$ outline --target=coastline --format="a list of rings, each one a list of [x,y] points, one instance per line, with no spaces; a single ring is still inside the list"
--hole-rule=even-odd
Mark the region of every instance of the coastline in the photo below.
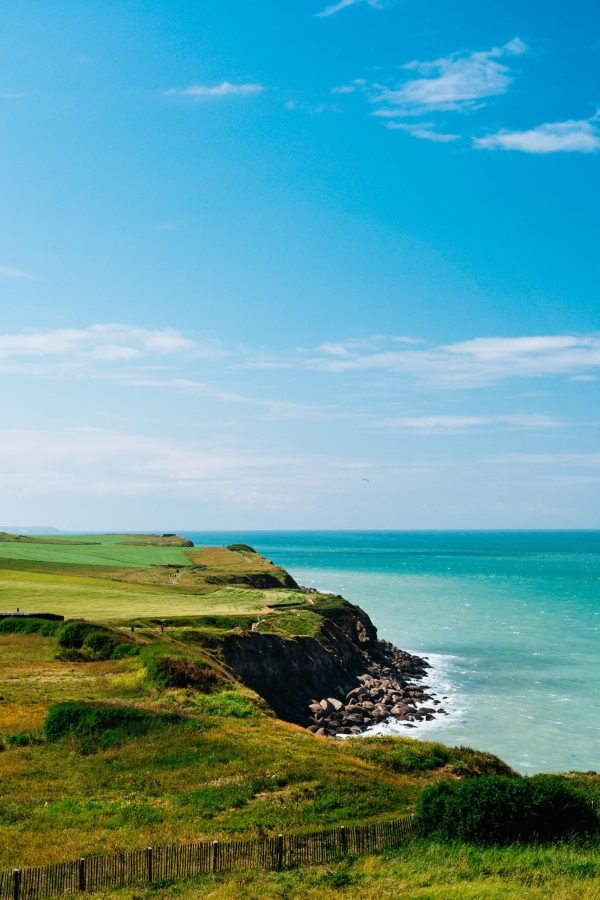
[[[421,718],[412,722],[406,722],[394,717],[370,727],[363,735],[368,736],[383,735],[394,736],[407,736],[429,740],[437,739],[436,734],[442,728],[444,733],[439,739],[446,743],[452,743],[450,736],[445,732],[448,728],[461,722],[467,702],[458,690],[449,670],[458,657],[439,653],[425,653],[422,657],[429,665],[427,672],[427,690],[435,697],[439,699],[445,712],[445,716],[436,715],[433,719]]]
[[[377,639],[374,646],[365,651],[365,671],[354,676],[356,684],[348,689],[348,685],[335,688],[331,696],[313,700],[310,704],[307,730],[320,736],[343,737],[371,733],[392,723],[413,729],[421,722],[433,722],[438,716],[447,716],[448,712],[434,691],[423,681],[431,668],[430,663],[424,658],[397,648],[389,642]]]

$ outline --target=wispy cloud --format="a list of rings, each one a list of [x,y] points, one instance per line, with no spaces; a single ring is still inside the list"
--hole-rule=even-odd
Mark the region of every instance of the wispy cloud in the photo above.
[[[278,446],[250,439],[204,441],[162,437],[150,434],[121,432],[102,428],[76,427],[62,429],[0,428],[0,488],[4,499],[52,496],[89,498],[155,496],[170,504],[173,500],[203,500],[236,508],[250,507],[255,517],[257,508],[284,508],[293,503],[295,509],[314,505],[315,490],[320,497],[336,493],[359,480],[357,473],[371,467],[371,461],[290,451]],[[428,469],[408,463],[387,470],[386,476],[412,482]]]
[[[515,429],[552,429],[561,427],[563,423],[552,415],[519,413],[510,415],[477,416],[461,415],[435,415],[404,417],[393,418],[386,421],[384,425],[395,427],[401,430],[422,435],[440,435],[463,434],[470,431],[497,426]]]
[[[560,152],[574,152],[591,153],[600,150],[600,132],[599,113],[588,119],[567,121],[543,124],[528,130],[516,131],[504,130],[482,137],[474,138],[473,143],[476,148],[488,150],[496,149],[518,151],[533,154],[546,154]]]
[[[79,330],[75,328],[0,334],[0,359],[7,359],[55,357],[73,357],[81,356],[99,360],[109,361],[139,358],[145,355],[165,355],[184,352],[220,352],[209,345],[203,348],[176,329],[152,329],[119,324],[96,324]]]
[[[435,111],[462,111],[482,106],[488,98],[504,94],[512,84],[513,74],[504,60],[526,53],[527,47],[520,38],[516,37],[502,46],[483,51],[455,53],[449,56],[426,62],[414,61],[403,66],[407,72],[415,72],[420,76],[391,87],[381,87],[373,92],[371,99],[378,107],[376,115],[393,118],[425,114]]]
[[[255,96],[262,93],[265,89],[263,84],[250,82],[242,83],[232,83],[227,80],[215,85],[206,85],[198,84],[192,85],[182,88],[172,88],[165,91],[165,95],[173,95],[191,98],[195,100],[211,99],[236,96],[241,97],[248,97]]]
[[[31,281],[37,281],[36,277],[27,272],[20,269],[12,267],[0,266],[0,277],[10,279],[24,280]]]
[[[377,347],[361,348],[348,342],[322,345],[319,353],[310,357],[305,364],[311,367],[333,372],[379,370],[404,375],[422,383],[457,388],[485,386],[514,378],[540,378],[546,376],[592,374],[600,369],[600,332],[577,335],[556,335],[509,338],[501,337],[483,337],[444,345],[399,349],[388,339],[379,339]]]
[[[515,453],[505,454],[489,459],[488,462],[496,464],[512,464],[520,466],[526,465],[539,466],[550,466],[582,468],[591,468],[596,469],[600,468],[600,452],[560,452],[556,453]]]
[[[432,123],[423,123],[419,124],[407,123],[403,123],[393,120],[386,122],[388,128],[394,130],[401,130],[406,132],[412,136],[419,139],[426,140],[436,143],[448,143],[460,140],[460,135],[453,133],[443,132],[437,131]]]
[[[220,482],[226,490],[232,480],[239,483],[269,475],[274,479],[281,468],[301,465],[301,458],[273,449],[265,449],[258,446],[232,446],[183,441],[143,434],[116,432],[97,428],[76,427],[57,431],[37,429],[0,428],[0,486],[6,491],[27,494],[63,492],[78,494],[112,494],[131,495],[157,493],[162,494],[180,490],[184,492]]]
[[[383,7],[381,0],[338,0],[340,1],[326,6],[321,12],[317,13],[317,17],[323,18],[327,18],[334,15],[343,10],[360,4],[365,4],[374,9],[382,9]]]

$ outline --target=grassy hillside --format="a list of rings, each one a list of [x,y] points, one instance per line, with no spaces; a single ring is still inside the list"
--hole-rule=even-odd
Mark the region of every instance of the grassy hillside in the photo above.
[[[58,659],[55,638],[18,634],[0,634],[0,733],[4,735],[5,749],[0,755],[0,867],[36,862],[47,862],[103,850],[140,847],[152,843],[194,839],[202,835],[260,834],[359,821],[411,811],[422,785],[453,771],[495,771],[503,766],[493,757],[464,750],[448,750],[412,740],[382,742],[378,739],[335,742],[315,737],[302,729],[275,719],[255,694],[228,680],[209,694],[187,688],[163,689],[149,682],[144,661],[140,656],[116,661],[76,662]],[[143,740],[127,739],[103,749],[76,736],[55,742],[44,740],[43,725],[50,706],[68,700],[109,703],[157,713],[174,712],[184,716],[183,724],[170,726]],[[178,645],[156,627],[140,627],[139,642],[173,652]]]
[[[597,900],[600,896],[600,859],[597,845],[537,847],[483,848],[415,842],[377,856],[359,857],[338,863],[282,872],[254,872],[202,878],[184,884],[168,886],[168,897],[207,898],[214,900],[237,900],[240,896],[251,900],[338,897],[366,900],[407,898],[414,900],[546,900]],[[102,898],[118,900],[143,900],[161,895],[159,890],[137,890],[103,891]]]
[[[291,642],[304,635],[320,638],[325,616],[339,616],[347,608],[342,600],[289,586],[287,573],[247,548],[193,548],[161,545],[161,536],[95,535],[57,541],[0,540],[0,611],[50,612],[87,621],[67,625],[0,616],[0,868],[57,861],[97,853],[200,838],[279,833],[395,817],[412,811],[423,787],[435,780],[511,771],[490,754],[402,738],[326,740],[277,719],[258,696],[238,682],[224,664],[222,642],[227,635],[244,635],[254,628]],[[482,880],[488,873],[491,885],[511,858],[516,871],[508,897],[530,896],[517,891],[525,885],[564,889],[568,858],[558,850],[554,856],[469,856],[446,847],[445,855],[416,846],[385,857],[303,872],[234,876],[180,888],[185,896],[317,896],[336,890],[357,896],[397,896],[394,884],[412,885],[406,896],[499,896],[483,892]],[[592,851],[573,849],[569,860],[578,885],[588,890]],[[600,795],[598,779],[580,775],[579,783]],[[164,553],[180,555],[185,563],[165,563]],[[29,557],[9,556],[11,548],[26,549]]]

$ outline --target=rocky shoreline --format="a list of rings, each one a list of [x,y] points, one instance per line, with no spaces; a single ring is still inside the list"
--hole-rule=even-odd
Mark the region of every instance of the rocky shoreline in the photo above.
[[[337,689],[334,696],[314,700],[309,704],[306,728],[319,736],[360,735],[372,726],[384,723],[391,719],[402,722],[409,728],[415,728],[415,722],[433,720],[437,714],[447,715],[438,698],[424,685],[415,683],[425,677],[430,665],[425,659],[401,650],[386,641],[378,641],[377,656],[371,653],[364,672],[355,676],[357,684],[346,690],[347,685]]]

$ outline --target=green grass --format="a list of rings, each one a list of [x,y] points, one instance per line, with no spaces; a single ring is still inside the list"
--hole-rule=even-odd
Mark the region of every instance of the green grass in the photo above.
[[[154,566],[174,565],[184,567],[192,566],[192,562],[182,548],[149,544],[126,535],[83,535],[70,536],[62,543],[55,538],[50,541],[0,541],[0,561],[4,558],[30,561],[93,566],[107,566],[139,568]]]
[[[132,741],[117,733],[117,742],[75,737],[35,744],[19,737],[0,754],[0,867],[49,862],[96,853],[195,839],[319,829],[326,826],[401,815],[413,810],[422,787],[445,774],[443,769],[424,770],[421,765],[401,771],[392,770],[385,759],[369,758],[359,741],[328,741],[275,719],[252,692],[228,680],[209,696],[191,688],[161,689],[150,684],[141,657],[85,663],[56,659],[56,640],[36,634],[0,634],[0,736],[42,732],[49,707],[55,704],[100,704],[100,708],[131,709],[153,717],[174,713],[184,717],[190,727],[167,727]],[[448,749],[449,765],[468,758],[468,752]],[[426,744],[414,741],[416,757],[433,753]],[[183,644],[184,651],[195,653],[194,644]],[[169,644],[169,628],[162,641]]]
[[[276,614],[265,617],[261,622],[258,629],[261,633],[271,633],[298,636],[305,636],[318,637],[323,625],[323,619],[308,608],[290,610],[281,608]]]
[[[82,617],[93,619],[137,618],[241,614],[259,614],[267,606],[276,607],[298,599],[303,602],[303,595],[285,590],[260,590],[231,587],[221,588],[209,594],[195,593],[182,588],[126,582],[76,575],[6,570],[2,570],[0,561],[0,609],[7,611],[14,610],[18,607],[23,611],[59,613],[69,618]]]
[[[249,628],[260,614],[260,629],[287,636],[320,635],[322,613],[334,620],[348,612],[343,600],[278,587],[274,589],[210,585],[204,577],[282,573],[258,555],[211,548],[188,550],[190,562],[173,583],[164,555],[148,569],[142,560],[185,550],[146,544],[144,536],[82,536],[78,545],[0,541],[0,609],[47,612],[97,621],[143,655],[109,660],[57,658],[58,645],[47,629],[0,633],[0,771],[0,868],[61,860],[173,842],[293,832],[396,817],[413,811],[424,787],[441,779],[507,771],[505,765],[489,754],[406,739],[325,740],[276,719],[255,694],[234,681],[219,660],[219,642],[228,630]],[[482,851],[414,845],[394,854],[286,873],[258,873],[211,879],[186,886],[152,890],[147,896],[290,897],[342,895],[362,897],[592,897],[590,872],[597,874],[597,848],[550,848],[546,850]],[[184,656],[220,673],[208,695],[194,683],[175,688],[153,683],[145,667],[149,644],[162,653]],[[87,733],[45,740],[43,729],[50,706],[66,703],[84,713],[100,709]],[[600,792],[600,778],[578,774],[572,777],[585,790]],[[34,548],[32,559],[1,557],[4,548]],[[132,731],[149,721],[163,725],[131,740]],[[103,556],[90,563],[88,537]]]
[[[461,846],[412,842],[398,849],[376,856],[355,857],[335,864],[294,869],[280,873],[263,871],[239,872],[226,875],[205,877],[183,884],[159,885],[154,888],[102,892],[102,898],[136,898],[140,900],[162,897],[210,898],[214,900],[262,900],[341,897],[362,900],[396,900],[401,897],[410,900],[550,900],[600,900],[600,845],[596,843],[547,847],[513,847],[501,849],[484,849]]]

